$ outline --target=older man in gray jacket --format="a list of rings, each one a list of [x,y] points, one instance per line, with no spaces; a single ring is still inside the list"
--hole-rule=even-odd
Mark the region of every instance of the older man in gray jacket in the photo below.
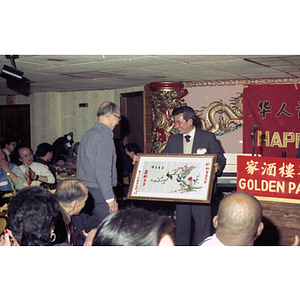
[[[98,120],[92,128],[86,132],[80,142],[77,161],[77,171],[76,178],[82,182],[88,189],[94,200],[94,206],[91,214],[101,221],[110,213],[116,212],[118,210],[118,206],[114,192],[113,187],[117,185],[117,175],[116,162],[117,158],[116,151],[113,139],[113,130],[121,119],[119,106],[111,102],[103,102],[100,106],[97,112]]]

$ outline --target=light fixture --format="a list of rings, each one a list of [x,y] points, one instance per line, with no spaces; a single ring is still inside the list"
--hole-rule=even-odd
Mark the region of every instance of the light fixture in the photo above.
[[[15,80],[21,80],[23,77],[24,72],[21,71],[9,66],[5,65],[4,65],[1,72],[0,76],[8,80],[14,81]]]
[[[3,67],[0,76],[8,80],[14,81],[17,80],[21,80],[23,77],[24,72],[21,71],[17,69],[15,62],[15,58],[16,59],[20,57],[17,55],[5,55],[6,58],[10,60],[12,67],[5,65]]]
[[[30,80],[26,78],[22,75],[25,73],[19,70],[18,70],[15,63],[15,59],[19,58],[19,55],[5,55],[6,58],[10,60],[11,64],[11,67],[6,65],[4,65],[1,71],[0,77],[7,79],[7,87],[12,90],[23,95],[28,96],[29,96],[30,92]]]

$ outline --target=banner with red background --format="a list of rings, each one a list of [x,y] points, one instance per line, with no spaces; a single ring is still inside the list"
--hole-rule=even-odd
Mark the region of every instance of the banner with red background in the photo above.
[[[292,84],[283,84],[281,85],[249,85],[243,89],[243,153],[252,153],[251,140],[251,131],[254,124],[258,124],[258,129],[255,134],[254,154],[260,154],[265,157],[282,157],[282,153],[286,151],[286,157],[295,158],[298,152],[300,137],[300,85]]]
[[[254,156],[237,156],[237,191],[244,191],[249,193],[256,197],[258,200],[271,201],[294,203],[300,203],[300,160],[295,158],[260,157]]]

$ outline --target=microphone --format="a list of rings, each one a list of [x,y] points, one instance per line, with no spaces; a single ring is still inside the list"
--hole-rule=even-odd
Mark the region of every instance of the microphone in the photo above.
[[[255,133],[257,129],[258,131],[258,127],[259,128],[257,124],[254,124],[252,127],[251,135],[252,137]]]

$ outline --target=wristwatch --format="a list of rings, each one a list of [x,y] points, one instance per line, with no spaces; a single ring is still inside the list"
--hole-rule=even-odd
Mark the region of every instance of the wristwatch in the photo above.
[[[39,179],[39,175],[36,175],[35,181],[37,181]]]
[[[6,174],[8,177],[11,173],[12,172],[7,172]]]

